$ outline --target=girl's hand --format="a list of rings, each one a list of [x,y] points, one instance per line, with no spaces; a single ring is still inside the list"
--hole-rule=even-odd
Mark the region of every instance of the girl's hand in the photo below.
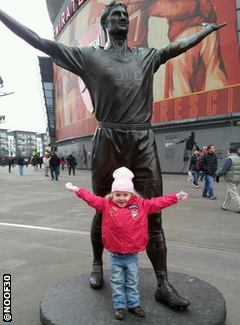
[[[179,200],[183,200],[187,199],[188,195],[188,194],[182,191],[176,194],[176,195],[178,199],[179,202]]]
[[[69,190],[75,192],[79,189],[77,186],[73,186],[71,182],[67,183],[66,182],[65,187]]]

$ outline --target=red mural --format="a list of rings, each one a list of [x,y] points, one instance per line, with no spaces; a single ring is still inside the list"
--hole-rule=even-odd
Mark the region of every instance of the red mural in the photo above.
[[[240,92],[240,72],[237,36],[236,9],[236,0],[158,0],[154,1],[138,0],[122,0],[128,7],[130,25],[128,39],[128,46],[148,47],[149,37],[157,39],[158,33],[149,27],[149,21],[151,17],[165,19],[168,27],[168,38],[171,43],[196,32],[202,28],[202,22],[219,23],[227,22],[227,26],[210,35],[193,49],[166,63],[164,79],[164,91],[161,99],[156,96],[153,105],[153,112],[152,123],[162,123],[171,121],[214,116],[239,112]],[[92,113],[92,108],[89,93],[80,79],[74,75],[55,66],[56,133],[58,140],[94,133],[97,123]],[[98,0],[91,0],[89,9],[83,8],[72,21],[68,27],[63,33],[68,33],[68,39],[69,45],[85,46],[103,38],[99,29],[100,16],[105,3]],[[85,31],[81,31],[81,37],[76,22],[81,19],[89,11]]]

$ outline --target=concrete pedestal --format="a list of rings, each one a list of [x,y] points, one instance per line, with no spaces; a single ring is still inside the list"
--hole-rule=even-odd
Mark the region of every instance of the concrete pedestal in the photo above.
[[[226,306],[225,301],[221,293],[213,286],[197,278],[182,274],[169,272],[169,281],[175,288],[181,296],[189,300],[192,304],[184,311],[177,311],[164,304],[157,302],[154,297],[154,293],[156,288],[156,280],[155,275],[152,269],[139,269],[139,275],[140,279],[139,286],[141,305],[147,316],[143,318],[138,318],[126,311],[126,318],[121,322],[125,324],[164,325],[221,325],[225,324],[226,314]],[[82,274],[76,277],[66,280],[50,290],[44,297],[40,306],[40,317],[42,325],[108,325],[120,324],[121,321],[115,319],[114,314],[114,310],[111,295],[111,289],[109,281],[110,275],[109,270],[104,270],[104,277],[105,281],[103,289],[92,289],[89,285],[89,273]]]

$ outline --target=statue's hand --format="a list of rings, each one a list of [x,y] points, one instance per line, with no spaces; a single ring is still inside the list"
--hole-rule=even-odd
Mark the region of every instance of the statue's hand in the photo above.
[[[66,183],[65,186],[68,190],[75,192],[77,192],[75,191],[79,188],[77,186],[73,186],[72,183],[68,182],[70,183]]]
[[[179,200],[183,200],[187,199],[188,195],[188,194],[182,191],[176,194],[176,195],[178,199],[179,202]]]
[[[217,25],[216,24],[214,25],[213,25],[209,23],[202,23],[202,26],[205,28],[211,28],[213,32],[214,31],[215,31],[225,26],[226,24],[227,26],[227,22]]]

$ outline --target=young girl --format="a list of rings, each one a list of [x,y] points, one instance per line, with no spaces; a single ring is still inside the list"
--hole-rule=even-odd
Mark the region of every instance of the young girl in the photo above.
[[[145,313],[140,306],[140,295],[137,287],[139,282],[138,273],[138,252],[145,250],[148,240],[148,215],[175,204],[180,200],[186,199],[188,195],[182,191],[176,195],[175,193],[161,197],[153,198],[149,200],[141,198],[134,192],[134,188],[132,180],[134,176],[130,170],[124,167],[122,167],[114,171],[113,175],[114,181],[112,184],[111,194],[105,198],[97,196],[84,189],[81,189],[69,183],[65,185],[67,189],[74,192],[89,205],[102,213],[102,240],[105,248],[109,251],[110,259],[110,264],[112,295],[115,311],[115,315],[116,319],[125,319],[125,313],[126,301],[130,312],[139,317],[144,317]]]

